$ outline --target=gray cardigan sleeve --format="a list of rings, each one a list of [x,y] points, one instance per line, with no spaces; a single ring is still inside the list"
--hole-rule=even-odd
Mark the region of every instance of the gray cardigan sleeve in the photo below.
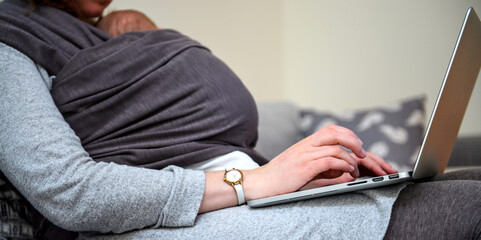
[[[23,54],[0,42],[0,169],[12,183],[33,206],[53,223],[68,230],[77,231],[123,232],[135,229],[165,226],[172,227],[193,225],[202,199],[205,181],[204,173],[171,166],[160,171],[93,161],[82,147],[79,139],[65,121],[53,102],[49,92],[48,74]]]

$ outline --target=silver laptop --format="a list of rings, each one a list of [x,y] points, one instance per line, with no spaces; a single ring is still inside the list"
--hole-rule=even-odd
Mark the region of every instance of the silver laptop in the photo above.
[[[407,181],[428,178],[444,172],[448,162],[472,92],[481,66],[481,22],[472,7],[467,12],[452,55],[448,68],[435,104],[434,109],[426,129],[424,138],[413,171],[362,179],[346,183],[333,185],[254,200],[248,201],[249,207],[261,207],[308,199],[366,189],[389,185]]]

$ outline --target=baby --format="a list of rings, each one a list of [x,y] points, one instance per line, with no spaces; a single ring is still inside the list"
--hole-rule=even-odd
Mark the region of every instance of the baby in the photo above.
[[[115,37],[123,33],[130,32],[139,31],[143,31],[159,29],[152,20],[142,13],[138,11],[132,10],[120,10],[118,11],[114,11],[108,14],[104,17],[98,22],[97,27],[112,36]]]

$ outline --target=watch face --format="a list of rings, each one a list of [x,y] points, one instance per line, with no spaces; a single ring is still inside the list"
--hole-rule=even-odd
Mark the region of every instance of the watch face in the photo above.
[[[240,180],[242,177],[242,176],[241,172],[240,172],[236,170],[231,170],[226,173],[226,179],[231,182],[235,182]]]

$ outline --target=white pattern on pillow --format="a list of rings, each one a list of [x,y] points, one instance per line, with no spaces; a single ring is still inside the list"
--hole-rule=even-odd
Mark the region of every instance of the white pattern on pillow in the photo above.
[[[411,126],[409,127],[423,125],[425,122],[424,112],[420,110],[415,110],[417,111],[413,111],[412,113],[406,121],[406,126]]]
[[[368,147],[367,146],[367,151],[370,152],[372,152],[379,156],[383,158],[387,158],[389,153],[389,147],[385,142],[381,141],[374,143]]]
[[[401,127],[396,127],[389,125],[380,125],[379,128],[380,132],[384,133],[386,137],[387,137],[393,142],[397,144],[406,144],[409,137],[409,135],[406,129]]]
[[[361,132],[369,129],[373,126],[378,124],[384,121],[385,118],[383,113],[375,111],[371,112],[368,112],[363,118],[357,127],[357,131]]]
[[[326,118],[324,119],[318,123],[317,127],[315,128],[318,130],[323,128],[331,124],[335,124],[336,125],[338,124],[337,121],[332,118]]]

